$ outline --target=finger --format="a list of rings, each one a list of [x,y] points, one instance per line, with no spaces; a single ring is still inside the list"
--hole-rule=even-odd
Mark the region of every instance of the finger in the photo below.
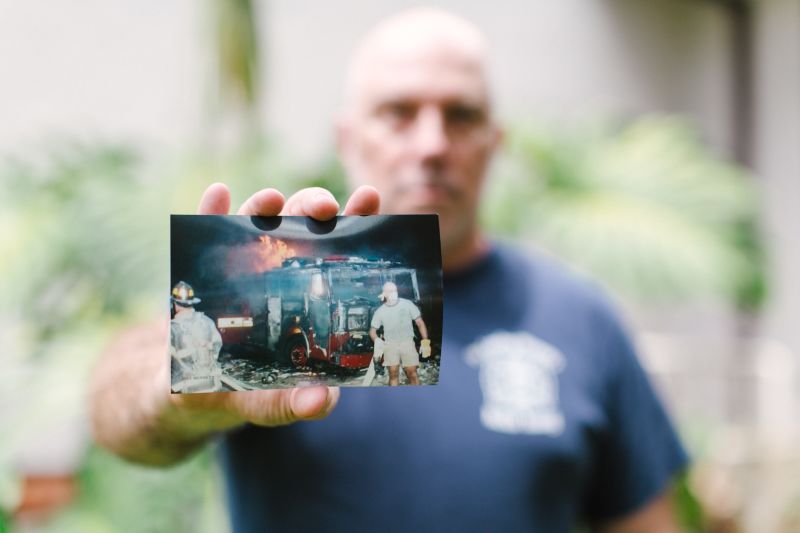
[[[269,188],[258,191],[247,199],[242,205],[236,213],[240,215],[261,216],[273,216],[279,214],[284,205],[285,199],[282,193],[273,188]]]
[[[219,183],[214,183],[207,188],[201,199],[197,210],[197,214],[210,215],[227,215],[230,207],[230,192],[226,185]]]
[[[309,420],[318,420],[327,417],[331,413],[338,403],[340,395],[340,389],[337,387],[327,387],[328,391],[326,397],[325,405],[315,414],[308,417]]]
[[[379,213],[380,201],[380,196],[377,190],[371,186],[365,185],[358,188],[353,192],[348,200],[343,213],[345,215],[373,215]]]
[[[281,214],[284,215],[293,215],[308,216],[320,220],[328,220],[334,217],[338,213],[339,207],[338,203],[330,192],[320,187],[313,187],[300,190],[288,199]]]
[[[320,419],[328,415],[335,406],[338,400],[338,389],[321,386],[280,390],[270,390],[254,391],[243,393],[229,393],[227,399],[228,410],[236,413],[242,418],[254,424],[266,426],[279,426],[289,424],[301,420]]]
[[[316,420],[326,417],[332,410],[338,401],[339,393],[339,389],[335,387],[307,387],[294,389],[294,394],[291,400],[291,405],[293,413],[300,419],[312,419]]]

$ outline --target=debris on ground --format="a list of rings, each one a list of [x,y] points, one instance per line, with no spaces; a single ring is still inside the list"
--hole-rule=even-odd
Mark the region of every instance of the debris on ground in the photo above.
[[[218,359],[223,373],[246,385],[255,389],[303,386],[323,384],[334,386],[361,386],[367,369],[358,371],[341,369],[331,366],[317,366],[301,369],[295,369],[277,362],[266,362],[243,358],[235,358],[228,354],[224,354]],[[429,385],[438,383],[439,375],[439,361],[437,357],[429,360],[422,360],[417,370],[421,385]],[[388,386],[389,378],[388,370],[376,364],[376,373],[371,386]],[[400,385],[408,384],[405,374],[400,370]]]

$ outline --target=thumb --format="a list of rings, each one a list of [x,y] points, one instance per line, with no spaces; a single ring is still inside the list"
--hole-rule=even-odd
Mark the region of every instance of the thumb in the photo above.
[[[326,417],[332,410],[338,402],[339,394],[339,389],[336,387],[322,387],[300,388],[293,389],[290,401],[292,412],[300,419],[318,419]]]
[[[301,420],[314,420],[323,418],[331,412],[338,401],[340,389],[320,386],[278,390],[251,391],[244,393],[233,393],[230,398],[234,411],[247,421],[257,425],[268,426],[279,426],[289,424]]]

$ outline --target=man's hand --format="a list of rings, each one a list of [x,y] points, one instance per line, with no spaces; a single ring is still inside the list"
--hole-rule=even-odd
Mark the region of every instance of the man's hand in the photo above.
[[[339,394],[338,387],[315,386],[304,388],[175,396],[172,401],[174,406],[193,412],[198,415],[205,411],[222,410],[231,414],[231,425],[247,422],[268,426],[284,425],[299,420],[319,419],[328,415],[336,405]],[[236,214],[254,216],[295,215],[307,216],[320,220],[329,220],[338,214],[339,206],[331,193],[321,188],[307,188],[296,193],[284,202],[283,194],[274,189],[264,189],[254,194],[241,205]],[[378,213],[379,195],[373,187],[362,186],[351,195],[344,210],[344,215],[368,215]],[[209,186],[201,200],[197,214],[227,214],[230,198],[228,188],[221,184]]]
[[[384,351],[384,341],[380,337],[376,337],[373,342],[374,344],[373,359],[376,363],[380,361],[383,355]]]
[[[278,426],[301,420],[323,419],[334,409],[339,397],[339,388],[320,386],[303,388],[242,392],[170,395],[170,369],[166,352],[169,332],[165,320],[153,324],[129,330],[107,349],[93,376],[91,396],[93,428],[96,440],[102,445],[131,460],[152,464],[168,464],[178,461],[192,451],[214,432],[229,429],[246,422],[267,426]],[[254,216],[291,215],[309,216],[323,221],[335,217],[340,207],[330,192],[320,188],[308,188],[298,192],[285,201],[283,195],[275,189],[264,189],[254,194],[238,209],[237,214]],[[369,215],[378,213],[379,197],[376,189],[363,185],[351,195],[344,210],[344,215]],[[206,190],[200,202],[197,214],[228,214],[230,206],[230,192],[224,184],[214,184]]]
[[[430,357],[431,353],[431,348],[430,339],[422,339],[421,342],[419,352],[422,358],[426,358]]]

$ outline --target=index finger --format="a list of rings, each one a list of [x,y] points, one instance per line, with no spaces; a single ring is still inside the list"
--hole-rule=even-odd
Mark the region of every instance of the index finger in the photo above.
[[[259,191],[250,196],[242,205],[237,212],[238,215],[261,216],[271,216],[278,215],[284,205],[284,197],[282,193],[272,188],[267,188]]]
[[[364,185],[357,188],[351,195],[346,204],[343,215],[371,215],[378,214],[380,205],[380,196],[377,190],[373,186]]]
[[[309,187],[300,190],[294,194],[287,200],[281,213],[282,215],[299,216],[307,216],[319,220],[329,220],[337,215],[339,204],[331,193],[326,189],[319,187]]]

